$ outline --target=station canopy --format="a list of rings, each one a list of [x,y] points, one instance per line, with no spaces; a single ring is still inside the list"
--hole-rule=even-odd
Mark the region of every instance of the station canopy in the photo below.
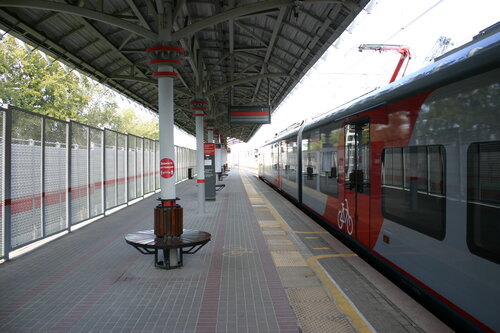
[[[172,37],[176,45],[186,50],[182,65],[174,67],[179,76],[174,82],[174,108],[176,125],[190,134],[195,134],[195,121],[189,104],[195,97],[196,87],[200,87],[210,106],[206,119],[215,120],[217,128],[223,136],[247,142],[262,124],[229,124],[228,111],[231,106],[270,105],[273,111],[326,50],[344,31],[367,4],[368,0],[310,1],[273,0],[265,1],[240,0],[201,1],[129,0],[0,0],[0,29],[43,51],[57,60],[81,72],[153,111],[158,112],[157,80],[151,74],[155,71],[148,64],[147,48],[157,45],[159,20],[158,12],[170,8],[173,25]]]

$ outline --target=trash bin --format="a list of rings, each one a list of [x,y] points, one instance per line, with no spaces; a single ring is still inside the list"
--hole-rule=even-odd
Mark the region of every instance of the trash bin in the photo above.
[[[188,179],[193,179],[193,168],[188,168]]]

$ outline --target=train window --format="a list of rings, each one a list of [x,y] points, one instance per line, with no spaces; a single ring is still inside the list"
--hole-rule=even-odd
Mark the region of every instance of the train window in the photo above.
[[[337,198],[339,194],[338,162],[338,149],[341,130],[340,125],[333,124],[331,125],[322,127],[320,130],[321,136],[321,153],[320,160],[321,158],[320,181],[320,191],[325,194]]]
[[[500,224],[499,220],[500,212],[500,175],[498,170],[500,170],[500,141],[493,142],[475,143],[470,145],[467,154],[467,244],[472,253],[497,263],[500,263]]]
[[[443,146],[416,146],[412,147],[403,147],[387,148],[383,150],[382,161],[382,212],[384,217],[434,238],[442,240],[445,234],[445,187],[444,183],[445,153]]]
[[[403,187],[403,159],[402,148],[394,148],[393,161],[393,186]]]
[[[403,150],[403,171],[404,185],[404,189],[409,190],[410,188],[411,181],[410,172],[410,148],[408,147],[404,147]]]
[[[295,138],[291,138],[285,141],[285,146],[282,146],[282,163],[284,164],[283,177],[295,183],[296,183],[296,174],[298,165],[297,164],[297,142]]]
[[[278,170],[279,156],[279,143],[276,143],[272,145],[271,157],[272,169],[276,171]]]
[[[287,157],[288,152],[286,148],[287,146],[287,141],[281,141],[279,144],[279,165],[280,175],[284,176],[287,169],[288,169],[287,164],[288,155]]]
[[[402,155],[403,148],[392,148],[386,150],[385,155],[385,167],[382,175],[383,179],[383,183],[390,186],[394,186],[403,187],[403,175],[405,171],[403,167],[403,153]]]
[[[393,148],[389,148],[384,150],[383,155],[384,166],[382,170],[382,184],[388,186],[392,186],[393,184]]]
[[[357,123],[345,125],[345,157],[344,161],[345,165],[345,189],[352,190],[361,193],[369,194],[370,188],[370,127],[368,122],[359,122]],[[391,183],[394,179],[393,170],[390,170]]]
[[[319,129],[315,129],[305,133],[303,133],[302,146],[302,169],[303,185],[308,187],[319,191],[319,186],[320,180],[319,176],[320,158],[320,152],[322,144],[320,133]]]
[[[439,195],[444,193],[444,173],[440,171],[444,170],[444,161],[443,159],[444,155],[441,150],[443,148],[440,146],[428,146],[428,157],[429,175],[428,179],[429,189],[429,193],[435,194]]]

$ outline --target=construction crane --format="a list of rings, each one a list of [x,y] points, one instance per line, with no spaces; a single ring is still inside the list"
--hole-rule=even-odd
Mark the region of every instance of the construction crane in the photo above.
[[[398,52],[401,56],[397,64],[394,72],[389,82],[390,83],[396,80],[397,77],[405,60],[408,59],[405,69],[403,72],[403,77],[409,62],[410,58],[411,60],[411,55],[410,50],[408,46],[399,45],[381,44],[361,44],[358,49],[361,52],[366,50],[377,51],[381,52],[384,51],[394,51]]]
[[[440,56],[445,53],[448,48],[448,47],[453,46],[453,43],[451,42],[451,38],[446,37],[444,36],[440,36],[434,45],[429,55],[429,56],[426,57],[424,61],[431,62],[433,62],[435,58],[439,57]]]

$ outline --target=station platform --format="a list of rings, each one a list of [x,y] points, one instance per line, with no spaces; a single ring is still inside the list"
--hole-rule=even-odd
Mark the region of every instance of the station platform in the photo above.
[[[177,185],[177,195],[184,210],[184,227],[210,232],[213,239],[197,253],[184,256],[184,265],[181,269],[166,270],[155,268],[152,256],[143,255],[124,241],[125,234],[153,227],[153,208],[157,205],[156,194],[58,239],[16,259],[0,265],[0,332],[322,332],[447,332],[451,330],[285,199],[247,171],[233,169],[223,181],[225,189],[217,193],[216,201],[206,202],[206,213],[198,215],[196,180],[189,180]]]

